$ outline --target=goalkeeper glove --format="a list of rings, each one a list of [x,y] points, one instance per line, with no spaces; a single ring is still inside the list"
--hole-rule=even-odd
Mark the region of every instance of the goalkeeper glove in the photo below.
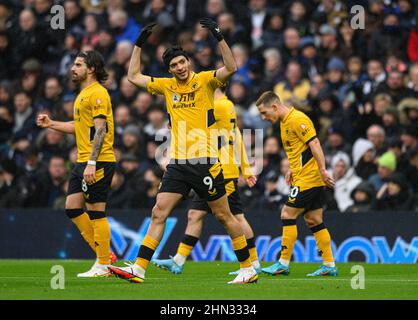
[[[201,23],[202,27],[207,28],[209,29],[217,40],[220,41],[224,39],[219,27],[216,22],[209,18],[204,18],[200,20],[200,25]]]

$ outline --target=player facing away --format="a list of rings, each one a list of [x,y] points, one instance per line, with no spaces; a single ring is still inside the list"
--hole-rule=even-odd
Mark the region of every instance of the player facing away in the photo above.
[[[297,231],[296,220],[302,213],[306,223],[314,235],[319,253],[323,260],[323,265],[317,270],[307,276],[336,276],[338,272],[332,253],[330,235],[323,222],[324,186],[333,187],[335,182],[326,170],[325,158],[312,121],[303,113],[294,108],[283,105],[278,96],[273,92],[269,91],[262,94],[256,103],[262,118],[274,124],[280,121],[280,131],[282,142],[290,163],[290,170],[286,175],[286,182],[291,186],[288,199],[281,212],[281,219],[283,227],[282,234],[282,246],[280,258],[277,262],[261,271],[273,275],[289,275],[289,265],[294,245],[297,239]]]
[[[47,128],[69,134],[75,134],[77,149],[77,163],[72,170],[65,207],[67,216],[71,219],[80,231],[82,236],[96,254],[97,260],[88,272],[78,274],[78,277],[101,277],[111,275],[107,267],[111,264],[110,241],[110,229],[105,212],[108,193],[115,168],[115,155],[113,150],[114,136],[114,123],[110,96],[102,84],[107,78],[107,74],[104,68],[104,61],[100,54],[94,51],[87,51],[78,53],[71,69],[72,81],[80,85],[80,91],[74,103],[74,121],[64,122],[51,120],[47,114],[40,114],[37,118],[37,125],[43,128]],[[87,212],[83,209],[86,205]]]
[[[223,57],[224,67],[210,71],[195,73],[190,69],[190,62],[186,52],[177,46],[167,49],[163,55],[163,60],[173,78],[158,78],[146,76],[141,73],[140,57],[142,46],[150,35],[155,24],[148,25],[141,32],[137,40],[131,59],[128,71],[128,79],[138,87],[147,89],[151,93],[164,95],[171,129],[170,162],[167,167],[152,212],[150,225],[140,247],[136,261],[131,266],[119,268],[110,266],[109,270],[120,278],[133,282],[139,283],[144,281],[146,269],[163,235],[167,217],[178,202],[182,200],[193,189],[201,198],[205,199],[217,219],[223,224],[231,238],[233,247],[241,267],[238,276],[228,283],[251,283],[257,281],[258,276],[251,263],[247,243],[240,224],[230,211],[227,199],[221,165],[218,160],[217,139],[215,124],[213,102],[215,89],[221,86],[237,69],[231,50],[223,38],[216,23],[207,18],[200,21],[203,27],[208,28],[219,42],[219,49]]]
[[[241,171],[249,187],[253,187],[256,184],[257,178],[252,174],[248,159],[239,129],[237,127],[237,119],[234,104],[226,96],[224,91],[226,86],[215,89],[214,104],[214,113],[216,124],[220,133],[218,140],[219,158],[222,168],[225,181],[225,187],[229,205],[232,213],[240,223],[246,238],[252,264],[259,274],[261,270],[255,245],[254,233],[250,225],[244,215],[237,185],[240,170],[235,157],[236,152],[240,157]],[[176,255],[169,259],[157,259],[150,261],[155,265],[176,274],[182,273],[187,258],[190,254],[200,237],[202,230],[204,217],[211,211],[205,200],[195,195],[192,201],[188,214],[188,222],[183,239],[179,245]],[[236,271],[229,274],[239,274]]]

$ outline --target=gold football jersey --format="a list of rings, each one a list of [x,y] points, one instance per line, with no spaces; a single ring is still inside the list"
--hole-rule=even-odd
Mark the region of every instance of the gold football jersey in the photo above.
[[[170,158],[175,159],[218,158],[217,141],[217,129],[215,124],[214,107],[214,92],[217,87],[223,85],[221,81],[216,78],[216,71],[205,71],[197,73],[191,72],[190,76],[187,82],[183,84],[178,82],[175,78],[157,78],[151,77],[148,82],[147,89],[151,94],[160,94],[165,96],[167,112],[168,112],[171,131]]]
[[[316,137],[316,132],[312,122],[303,112],[299,111],[292,107],[286,117],[280,124],[281,137],[284,149],[289,159],[293,181],[292,185],[300,187],[300,192],[314,187],[325,186],[325,184],[322,180],[317,163],[314,158],[308,144],[312,140]]]
[[[239,171],[238,162],[236,158],[236,150],[240,159],[239,160],[244,178],[247,178],[252,175],[245,147],[242,142],[241,134],[237,126],[237,118],[234,105],[225,95],[214,101],[215,118],[219,133],[218,143],[219,153],[219,159],[222,165],[223,173],[225,179],[235,179],[239,177]]]
[[[111,101],[110,97],[106,89],[99,82],[95,82],[82,90],[81,90],[76,99],[74,105],[74,116],[75,134],[78,153],[77,162],[86,162],[89,160],[92,149],[95,130],[93,119],[99,117],[106,118],[106,133],[102,147],[99,155],[97,161],[110,162],[114,162],[116,161],[113,149],[114,137],[114,125]]]

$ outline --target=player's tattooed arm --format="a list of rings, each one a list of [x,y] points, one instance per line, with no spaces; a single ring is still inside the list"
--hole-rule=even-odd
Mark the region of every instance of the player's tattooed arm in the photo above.
[[[102,148],[102,147],[106,133],[106,119],[100,118],[95,118],[94,121],[95,130],[95,134],[93,140],[93,144],[92,151],[90,156],[90,160],[95,161],[96,161],[99,155]]]

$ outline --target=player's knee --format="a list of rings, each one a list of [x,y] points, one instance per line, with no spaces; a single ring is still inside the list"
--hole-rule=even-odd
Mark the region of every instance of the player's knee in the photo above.
[[[235,219],[229,211],[227,210],[222,209],[214,213],[216,218],[220,223],[224,225],[231,221],[233,219]]]
[[[319,225],[323,222],[321,217],[310,217],[304,216],[304,218],[306,225],[310,228],[314,227],[315,226]]]
[[[162,207],[157,203],[153,208],[152,211],[151,220],[155,223],[164,223],[166,220],[169,212]]]
[[[195,224],[200,222],[203,218],[203,216],[200,211],[191,209],[188,213],[188,224]]]

